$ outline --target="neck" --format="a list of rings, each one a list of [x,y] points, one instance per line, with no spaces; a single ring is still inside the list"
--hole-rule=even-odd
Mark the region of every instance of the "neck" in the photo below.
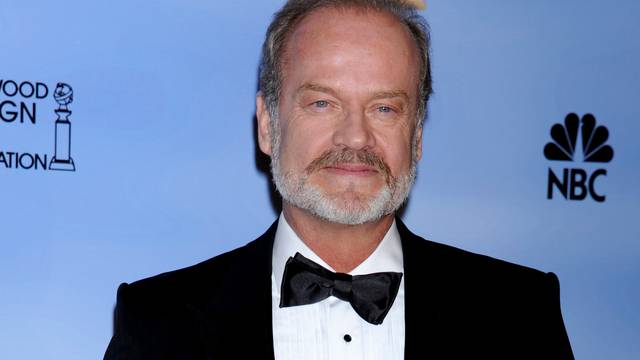
[[[316,254],[329,265],[338,272],[348,273],[369,257],[375,250],[382,240],[392,224],[394,219],[394,214],[387,215],[378,220],[358,225],[347,225],[330,222],[319,218],[299,208],[293,206],[284,201],[283,206],[283,212],[286,220],[301,240]]]

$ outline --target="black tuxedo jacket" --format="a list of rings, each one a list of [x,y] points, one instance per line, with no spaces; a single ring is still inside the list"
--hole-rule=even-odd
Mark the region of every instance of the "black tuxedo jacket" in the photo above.
[[[404,257],[405,301],[405,359],[574,359],[561,315],[558,278],[552,273],[546,273],[425,240],[412,234],[398,218],[397,225],[401,237]],[[272,248],[277,221],[261,237],[243,247],[221,255],[191,267],[163,274],[119,287],[114,323],[114,333],[104,359],[273,359],[271,304],[271,268]]]

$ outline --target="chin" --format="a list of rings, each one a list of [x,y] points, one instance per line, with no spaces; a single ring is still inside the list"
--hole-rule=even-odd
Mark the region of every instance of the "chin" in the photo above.
[[[338,196],[327,196],[326,198],[328,203],[331,203],[336,210],[348,212],[357,212],[366,211],[369,207],[369,203],[368,198],[364,198],[355,194],[342,194]]]

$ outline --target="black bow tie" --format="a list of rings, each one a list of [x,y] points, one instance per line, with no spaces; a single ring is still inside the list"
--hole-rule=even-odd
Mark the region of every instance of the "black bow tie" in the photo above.
[[[308,259],[296,252],[295,257],[289,257],[285,267],[281,288],[281,295],[280,308],[301,305],[312,304],[323,300],[330,296],[334,296],[344,301],[349,302],[358,315],[368,322],[377,325],[381,324],[392,305],[397,294],[403,273],[384,272],[353,276],[345,273],[335,273]]]

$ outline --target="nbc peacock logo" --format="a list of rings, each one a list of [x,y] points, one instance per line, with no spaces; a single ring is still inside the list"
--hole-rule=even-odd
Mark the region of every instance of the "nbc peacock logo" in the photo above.
[[[564,124],[554,124],[551,129],[551,140],[544,148],[544,155],[548,160],[557,161],[565,161],[591,163],[608,163],[613,159],[614,149],[606,143],[609,138],[609,131],[604,125],[597,126],[595,117],[591,114],[585,114],[581,119],[576,113],[570,113],[565,118]],[[547,198],[552,200],[554,186],[566,200],[584,200],[589,196],[597,202],[604,202],[607,197],[596,190],[596,180],[601,176],[607,176],[607,169],[597,169],[591,172],[580,168],[562,168],[562,178],[558,177],[551,167],[549,170],[547,192]]]

